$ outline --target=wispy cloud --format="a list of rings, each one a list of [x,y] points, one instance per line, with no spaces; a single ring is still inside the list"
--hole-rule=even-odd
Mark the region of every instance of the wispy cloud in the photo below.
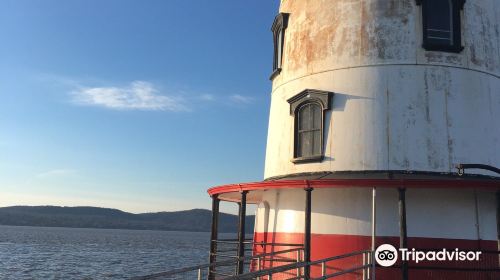
[[[67,176],[76,174],[76,171],[72,169],[54,169],[48,171],[42,172],[38,174],[37,175],[38,178],[49,178],[56,177]]]
[[[256,99],[251,96],[239,94],[226,94],[218,92],[220,94],[213,94],[205,89],[193,88],[184,86],[164,87],[161,83],[160,85],[146,81],[136,80],[124,85],[117,86],[112,84],[108,81],[96,78],[83,77],[77,78],[52,74],[39,74],[35,78],[55,88],[62,89],[65,93],[69,95],[71,103],[81,106],[90,106],[106,108],[113,110],[131,110],[154,111],[185,112],[191,112],[203,107],[209,103],[213,106],[227,106],[231,107],[235,106],[239,107],[249,105],[255,103]]]
[[[199,99],[203,101],[213,101],[215,100],[215,96],[211,94],[203,94],[199,96]]]
[[[143,81],[135,81],[124,87],[81,87],[71,92],[72,100],[75,104],[91,106],[96,106],[120,110],[144,110],[157,111],[157,110],[178,112],[181,111],[190,111],[185,102],[184,98],[177,96],[170,96],[160,94],[157,88],[151,83]]]
[[[237,94],[233,94],[235,95],[231,95],[229,98],[231,102],[239,104],[250,104],[254,102],[254,98],[253,97],[245,96]]]

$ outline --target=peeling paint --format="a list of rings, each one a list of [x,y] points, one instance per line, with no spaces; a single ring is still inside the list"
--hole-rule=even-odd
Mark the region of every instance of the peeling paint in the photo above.
[[[285,62],[281,76],[274,84],[274,88],[291,79],[305,75],[340,68],[379,64],[406,64],[410,63],[425,64],[440,64],[479,70],[500,76],[500,26],[500,22],[494,8],[500,4],[495,0],[486,0],[466,1],[462,17],[462,34],[465,50],[458,54],[442,52],[426,51],[422,48],[421,8],[415,4],[415,0],[318,0],[314,1],[284,1],[280,11],[290,13],[291,17],[286,33],[284,56]]]
[[[492,128],[491,121],[500,118],[500,0],[467,0],[462,15],[463,51],[459,53],[426,51],[421,47],[422,33],[420,9],[413,0],[331,0],[297,1],[283,1],[280,10],[291,14],[286,32],[283,67],[282,72],[273,81],[272,103],[269,130],[265,177],[301,172],[347,170],[375,170],[398,169],[445,172],[453,171],[455,164],[463,162],[485,163],[500,166],[500,128]],[[307,88],[335,92],[340,99],[334,99],[331,113],[326,114],[328,127],[325,131],[325,159],[322,163],[294,164],[290,161],[293,154],[293,117],[289,115],[287,99]]]

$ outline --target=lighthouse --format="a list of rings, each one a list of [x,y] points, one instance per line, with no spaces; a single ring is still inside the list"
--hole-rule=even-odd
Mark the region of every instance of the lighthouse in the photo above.
[[[291,264],[273,258],[273,253],[300,245],[301,251],[296,261],[297,269],[288,269],[289,277],[272,279],[312,279],[333,275],[343,279],[500,279],[498,247],[500,226],[500,179],[497,168],[500,164],[500,2],[496,0],[283,0],[271,28],[274,44],[271,77],[272,86],[264,181],[216,186],[208,190],[213,202],[211,262],[217,262],[217,223],[219,202],[239,203],[240,225],[237,274],[244,274],[244,241],[246,205],[257,204],[252,255],[264,255],[250,264],[252,272]],[[474,261],[426,261],[418,263],[400,258],[393,266],[383,267],[374,260],[375,250],[384,243],[398,249],[482,251],[481,257]]]

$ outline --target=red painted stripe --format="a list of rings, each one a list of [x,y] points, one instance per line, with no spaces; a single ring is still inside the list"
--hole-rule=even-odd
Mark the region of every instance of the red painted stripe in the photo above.
[[[214,187],[208,190],[209,195],[244,191],[276,189],[300,189],[308,187],[319,188],[335,188],[358,187],[365,187],[370,188],[374,187],[385,188],[476,188],[491,189],[495,190],[500,189],[500,181],[496,180],[460,179],[321,179],[319,180],[294,180],[272,181],[253,182],[249,183],[232,184]]]
[[[467,261],[463,262],[452,261],[442,262],[428,262],[410,263],[410,279],[420,280],[429,279],[456,280],[473,280],[500,279],[500,272],[496,271],[482,272],[478,269],[499,269],[499,259],[498,254],[489,254],[483,253],[480,262]],[[357,251],[370,249],[371,236],[338,235],[332,234],[312,234],[311,255],[312,260],[316,260]],[[408,241],[409,248],[414,248],[422,250],[429,249],[441,249],[446,248],[452,250],[458,248],[462,250],[497,251],[497,241],[489,240],[480,240],[448,239],[432,238],[410,237]],[[255,242],[278,243],[303,243],[303,233],[254,233]],[[327,274],[363,264],[361,255],[331,262],[327,266]],[[377,279],[388,280],[401,280],[401,272],[399,268],[387,268],[377,267]],[[265,246],[255,245],[253,254],[267,253],[274,251],[279,251],[294,248],[286,246]],[[397,248],[399,244],[399,237],[377,237],[376,242],[377,246],[386,243],[391,244]],[[283,265],[284,262],[266,260],[260,267],[269,267]],[[338,278],[348,280],[361,279],[361,271]],[[318,265],[311,270],[314,276],[319,276],[322,268]],[[277,257],[292,259],[296,258],[295,253],[288,253]],[[467,268],[473,271],[464,271],[452,270],[459,268]],[[437,269],[428,269],[424,267],[432,267]],[[399,260],[396,266],[400,265]]]

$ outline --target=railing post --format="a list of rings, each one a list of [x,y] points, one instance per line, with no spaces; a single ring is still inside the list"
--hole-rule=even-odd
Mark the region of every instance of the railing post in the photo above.
[[[362,265],[364,266],[362,271],[362,278],[363,280],[367,280],[366,277],[366,270],[367,268],[365,266],[367,264],[366,259],[366,252],[363,252],[362,257]]]
[[[260,261],[260,257],[258,257],[257,260],[257,271],[260,271],[261,269]],[[257,280],[258,280],[262,279],[259,277],[261,276],[257,277]]]
[[[375,249],[376,243],[376,189],[374,186],[372,189],[372,229],[371,252],[370,256],[371,266],[371,271],[370,280],[375,280],[376,276],[375,267],[375,256],[374,256],[376,248]]]
[[[199,269],[198,270],[198,275],[197,280],[201,280],[202,278],[201,268]]]
[[[368,264],[370,264],[370,266],[368,266],[367,271],[367,279],[371,280],[372,278],[372,274],[371,274],[373,269],[372,264],[372,252],[368,252],[367,254]]]
[[[500,191],[497,191],[496,195],[497,211],[496,217],[497,225],[497,247],[499,251],[500,249]],[[500,266],[500,256],[499,254],[499,258],[498,262]]]
[[[324,262],[321,263],[321,268],[322,272],[321,276],[325,276],[326,274],[326,263]]]
[[[301,249],[297,250],[296,257],[296,262],[297,264],[300,263],[301,259],[300,253],[301,251],[299,250]],[[300,274],[301,270],[300,272],[300,267],[297,267],[296,272],[296,276],[299,277],[301,273]]]
[[[310,279],[310,267],[308,264],[311,260],[311,213],[312,211],[311,206],[312,192],[313,188],[309,187],[309,183],[308,182],[308,187],[304,189],[306,192],[305,215],[305,225],[304,248],[304,262],[306,262],[304,269],[304,277],[306,280]]]
[[[239,219],[238,242],[238,258],[236,275],[242,274],[244,270],[244,261],[242,258],[244,257],[245,249],[245,243],[244,245],[245,237],[245,229],[246,207],[246,198],[248,191],[242,191],[241,194],[241,200],[239,210]]]
[[[212,217],[210,247],[209,263],[210,265],[208,269],[208,280],[214,280],[215,276],[213,272],[216,268],[211,266],[216,262],[217,241],[218,237],[218,225],[219,211],[219,207],[220,201],[217,194],[216,194],[212,196]]]
[[[399,215],[400,237],[400,248],[407,248],[407,234],[406,211],[406,189],[404,188],[399,188]],[[402,273],[402,280],[408,280],[408,262],[406,261],[402,261],[402,267],[401,265]]]

